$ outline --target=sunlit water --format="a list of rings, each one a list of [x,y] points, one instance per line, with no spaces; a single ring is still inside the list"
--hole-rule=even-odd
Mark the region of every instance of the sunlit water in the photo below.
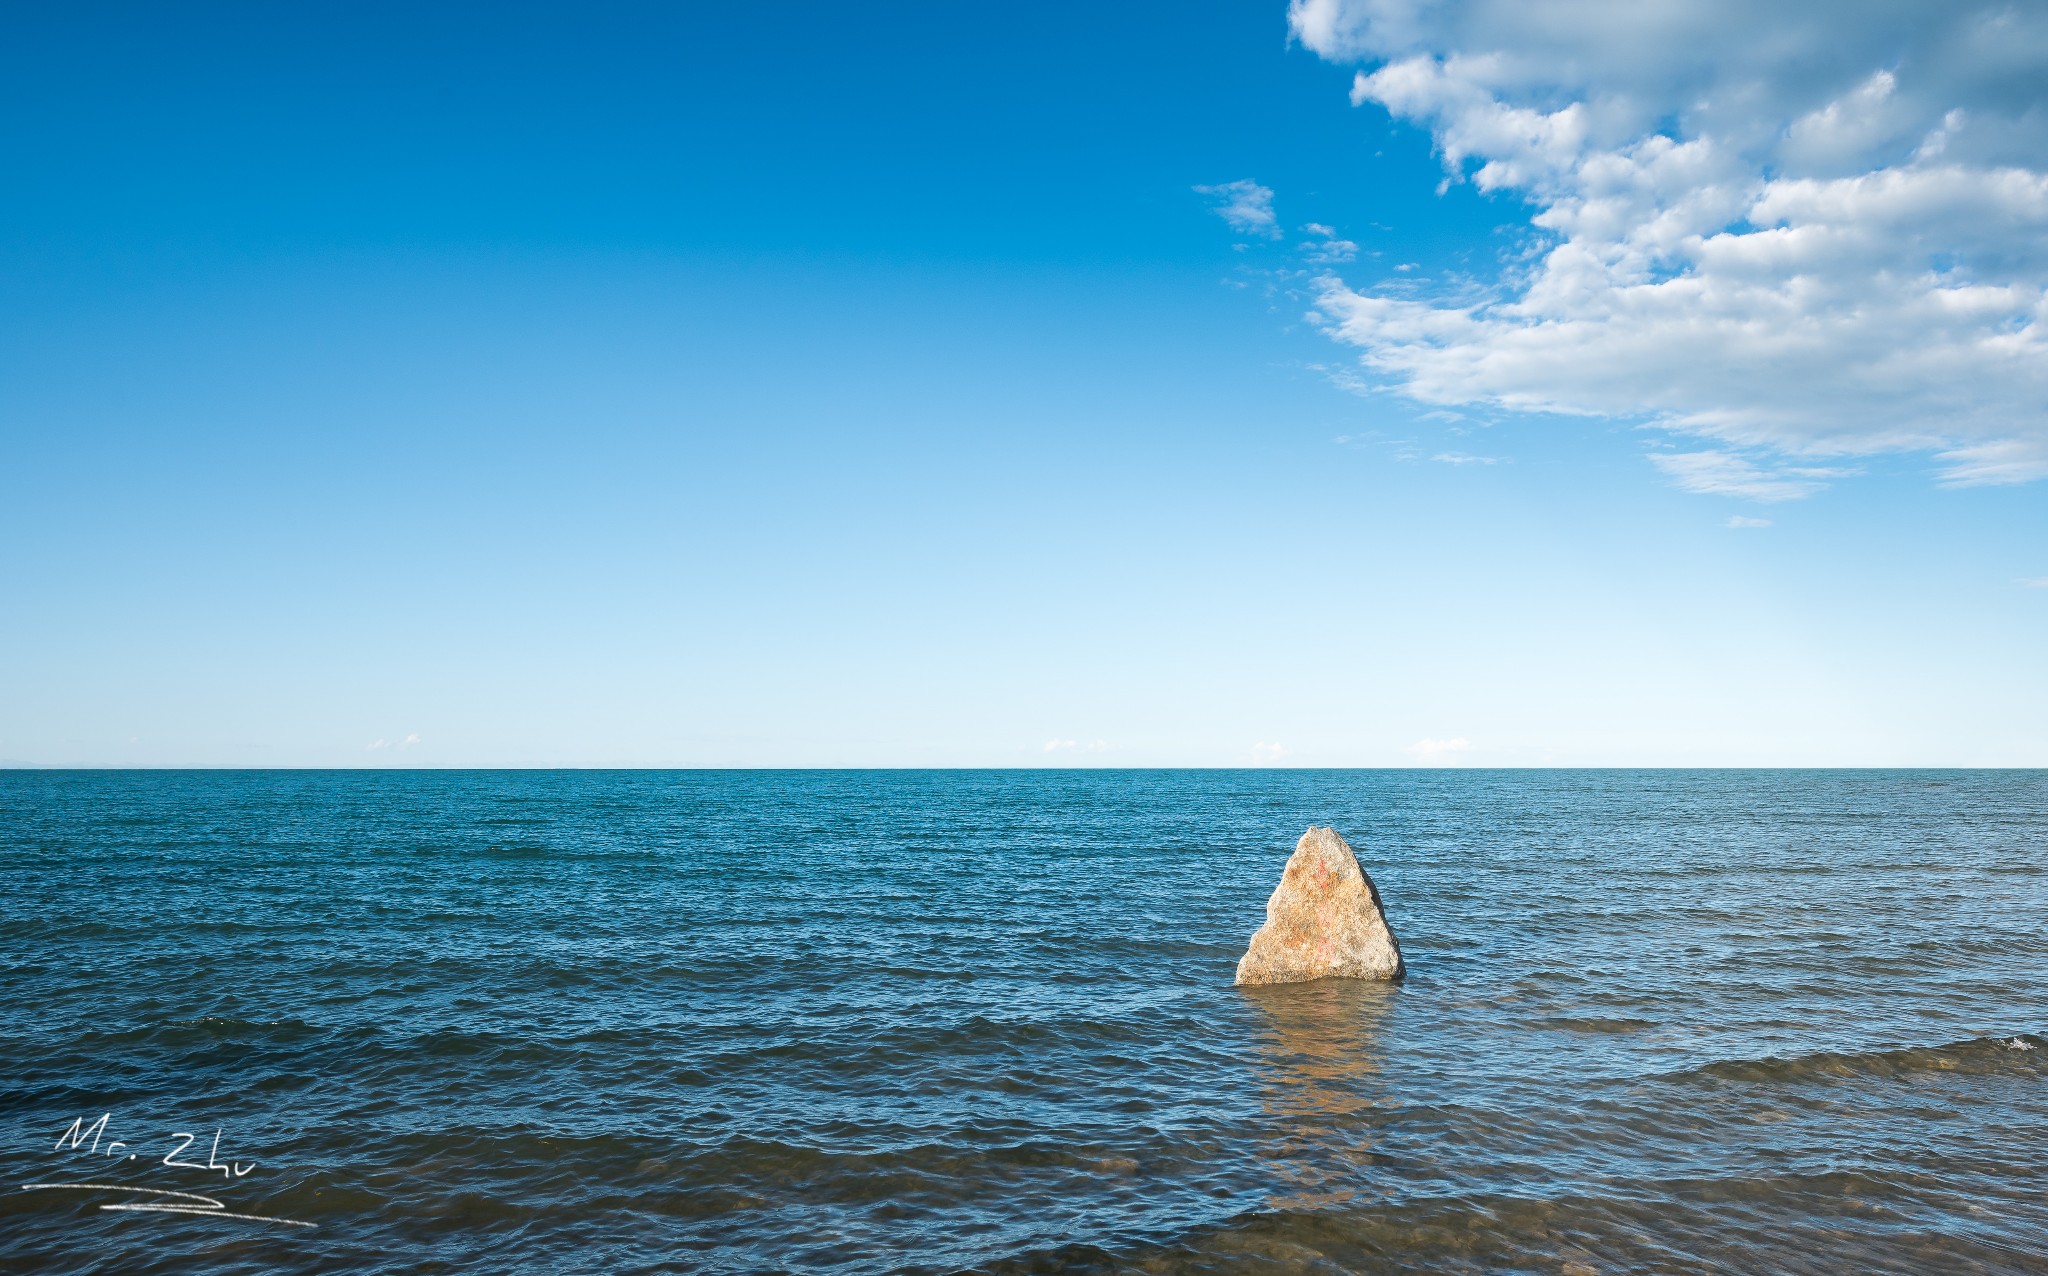
[[[2048,772],[1556,772],[0,773],[0,1266],[100,1273],[437,1272],[2048,1271]],[[1376,877],[1409,962],[1408,982],[1235,990],[1230,975],[1293,841],[1310,822],[1335,824]],[[137,1185],[207,1197],[252,1220],[101,1206],[195,1201],[116,1190],[18,1189],[48,1182]],[[109,1114],[75,1149],[59,1134]]]

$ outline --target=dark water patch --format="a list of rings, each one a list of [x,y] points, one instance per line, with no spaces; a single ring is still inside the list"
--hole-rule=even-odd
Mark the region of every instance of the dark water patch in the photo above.
[[[1723,1081],[1777,1083],[1832,1079],[1900,1078],[1921,1074],[1954,1073],[2048,1079],[2048,1052],[2042,1051],[2043,1038],[2030,1034],[2016,1034],[2009,1037],[1963,1041],[1937,1046],[1850,1052],[1823,1051],[1797,1057],[1718,1061],[1672,1076],[1673,1081],[1695,1078]]]

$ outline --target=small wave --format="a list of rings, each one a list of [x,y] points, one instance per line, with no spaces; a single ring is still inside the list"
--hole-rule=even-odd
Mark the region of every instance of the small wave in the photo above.
[[[1845,1271],[1971,1272],[1987,1276],[2037,1276],[2041,1269],[2034,1255],[2012,1243],[2020,1229],[1946,1232],[1896,1225],[1915,1204],[1911,1190],[1881,1176],[1837,1173],[1765,1175],[1745,1178],[1617,1181],[1607,1193],[1570,1192],[1544,1196],[1489,1192],[1401,1201],[1369,1200],[1334,1209],[1268,1208],[1175,1233],[1109,1235],[1019,1252],[966,1270],[981,1276],[1076,1276],[1133,1272],[1269,1273],[1415,1272],[1587,1274],[1617,1271],[1751,1271],[1826,1276]]]
[[[1585,1017],[1559,1016],[1535,1020],[1533,1026],[1561,1031],[1600,1034],[1620,1034],[1644,1031],[1656,1028],[1658,1024],[1652,1021],[1638,1018]]]
[[[1658,1079],[1672,1081],[1699,1079],[1750,1082],[1794,1082],[1807,1080],[1885,1078],[1938,1072],[1975,1075],[2048,1073],[2048,1056],[2037,1052],[2044,1039],[2032,1033],[2009,1036],[1974,1038],[1931,1047],[1907,1047],[1858,1052],[1823,1051],[1799,1056],[1725,1060],[1662,1075]]]

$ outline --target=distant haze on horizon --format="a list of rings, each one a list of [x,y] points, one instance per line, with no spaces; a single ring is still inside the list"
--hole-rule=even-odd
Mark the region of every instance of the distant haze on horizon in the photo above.
[[[1263,5],[731,7],[70,6],[16,14],[5,46],[0,344],[0,766],[2048,766],[2048,56],[2048,4],[1609,5],[1280,0]]]

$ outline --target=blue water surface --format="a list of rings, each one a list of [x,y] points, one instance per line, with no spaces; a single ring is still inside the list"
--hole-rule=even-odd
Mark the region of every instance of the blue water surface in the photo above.
[[[66,772],[0,771],[0,1258],[12,1271],[171,1272],[2048,1271],[2048,773],[2019,771]],[[1293,842],[1310,823],[1335,825],[1378,883],[1411,973],[1400,987],[1342,981],[1240,991],[1230,977]]]

